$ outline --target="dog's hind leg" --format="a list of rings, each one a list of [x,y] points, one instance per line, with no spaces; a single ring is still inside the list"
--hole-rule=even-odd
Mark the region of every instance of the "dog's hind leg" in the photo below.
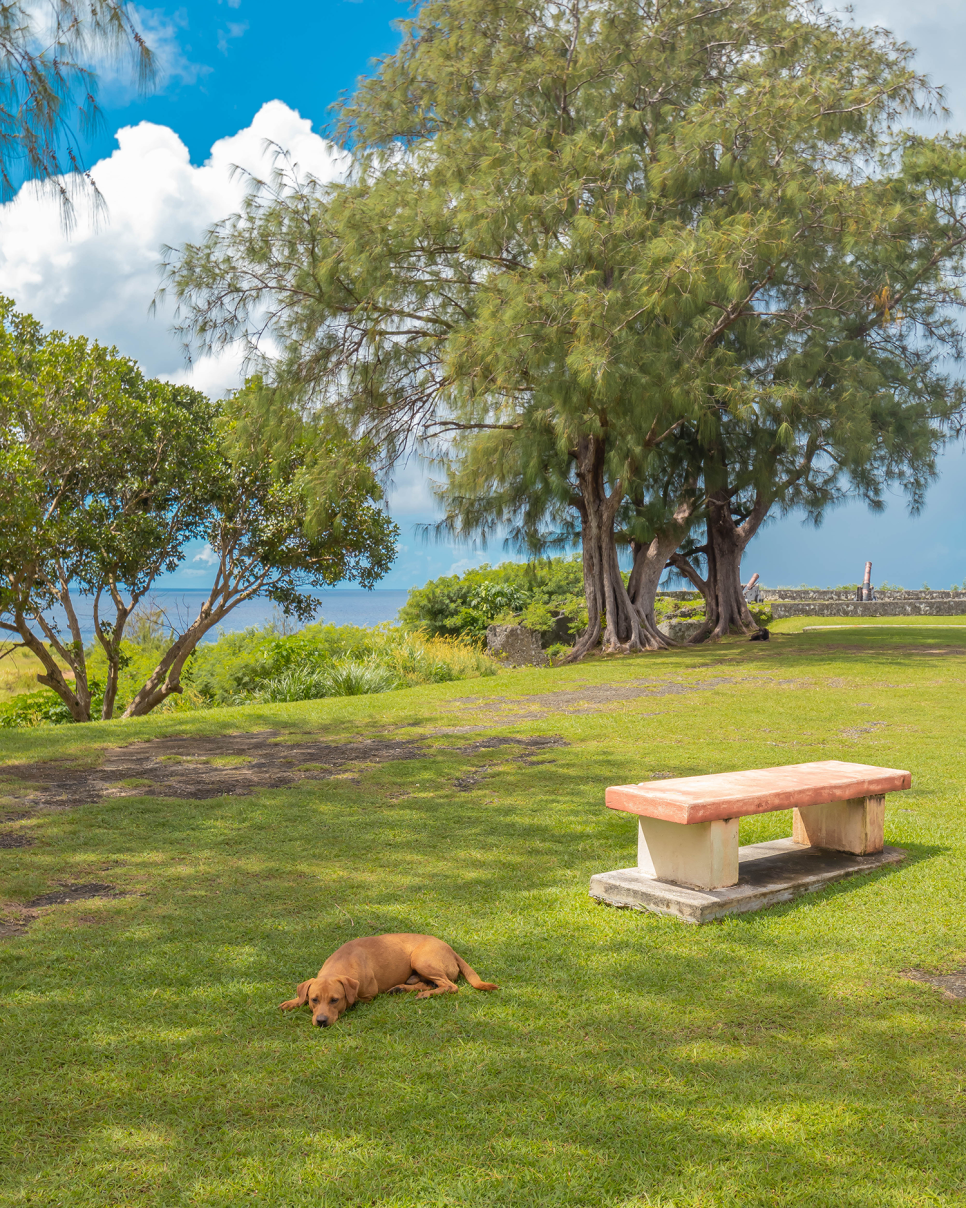
[[[454,979],[455,970],[451,973],[435,963],[430,964],[421,962],[417,971],[423,982],[424,987],[416,997],[420,999],[444,993],[455,993],[459,991]]]
[[[459,975],[459,968],[455,952],[447,945],[432,937],[428,938],[414,949],[410,957],[414,974],[430,985],[416,996],[423,999],[438,994],[459,992],[455,981]]]
[[[417,999],[424,999],[436,995],[448,993],[457,993],[459,989],[457,985],[447,980],[437,984],[434,988],[429,988],[424,990],[417,994]]]
[[[416,975],[412,975],[406,982],[397,985],[390,988],[386,993],[408,992],[432,989],[433,983],[425,981]]]

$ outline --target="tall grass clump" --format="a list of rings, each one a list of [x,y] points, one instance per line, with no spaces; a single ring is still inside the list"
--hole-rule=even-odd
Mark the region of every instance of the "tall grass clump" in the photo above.
[[[323,659],[308,657],[267,680],[246,697],[264,702],[299,701],[334,696],[348,696],[372,694],[428,683],[440,683],[495,674],[498,666],[470,642],[458,639],[429,638],[417,633],[405,633],[395,628],[382,628],[372,631],[369,653],[362,658],[358,652],[343,658]]]
[[[441,683],[496,674],[497,664],[468,639],[457,637],[428,636],[418,632],[405,633],[395,629],[377,631],[373,653],[386,667],[391,668],[406,687],[427,683]]]
[[[323,668],[303,667],[292,668],[269,680],[253,694],[254,699],[268,703],[301,701],[336,696],[352,696],[373,694],[391,690],[400,685],[390,669],[372,658],[363,661],[345,657]]]
[[[440,683],[495,674],[499,666],[469,639],[432,636],[387,625],[373,629],[311,625],[293,634],[281,635],[270,628],[222,635],[218,641],[200,649],[185,675],[186,686],[206,704],[242,704],[252,701],[271,703],[371,694],[428,683]]]
[[[183,693],[165,703],[165,710],[183,711],[225,705],[303,701],[328,697],[374,694],[429,683],[440,683],[496,674],[499,667],[470,638],[433,636],[388,625],[372,629],[311,624],[294,633],[281,633],[275,625],[223,634],[197,649],[182,674]],[[125,662],[117,698],[122,704],[132,684],[140,683],[159,656],[163,616],[150,613],[130,628],[134,640],[122,643]],[[71,723],[70,714],[52,691],[17,693],[0,705],[0,728]],[[97,649],[91,648],[91,666],[97,669]]]

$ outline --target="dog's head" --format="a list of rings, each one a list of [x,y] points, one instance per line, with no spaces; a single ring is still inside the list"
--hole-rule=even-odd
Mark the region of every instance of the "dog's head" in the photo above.
[[[311,1008],[313,1025],[327,1027],[334,1023],[345,1010],[357,1002],[359,983],[356,979],[342,975],[333,977],[317,977],[300,983],[297,989],[297,998],[281,1004],[281,1009],[285,1010],[308,1004]]]

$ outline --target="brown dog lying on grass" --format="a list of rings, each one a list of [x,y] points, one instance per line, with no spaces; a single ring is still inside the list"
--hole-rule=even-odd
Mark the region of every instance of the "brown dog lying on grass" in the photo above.
[[[478,990],[489,991],[499,989],[496,984],[482,981],[475,972],[448,944],[433,936],[407,933],[392,933],[352,940],[343,945],[325,961],[317,976],[298,985],[296,998],[279,1004],[282,1011],[289,1010],[310,1003],[313,1025],[326,1027],[332,1025],[346,1009],[358,1001],[369,1002],[380,993],[418,991],[417,998],[458,991],[456,980],[461,972],[469,984]]]

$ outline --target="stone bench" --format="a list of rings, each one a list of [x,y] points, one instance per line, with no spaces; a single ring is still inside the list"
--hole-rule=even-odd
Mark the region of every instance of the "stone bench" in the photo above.
[[[639,816],[638,870],[645,878],[710,892],[739,884],[739,818],[779,810],[794,810],[792,844],[866,856],[884,851],[884,794],[911,787],[911,774],[907,771],[832,760],[772,768],[653,781],[607,788],[606,807]]]

